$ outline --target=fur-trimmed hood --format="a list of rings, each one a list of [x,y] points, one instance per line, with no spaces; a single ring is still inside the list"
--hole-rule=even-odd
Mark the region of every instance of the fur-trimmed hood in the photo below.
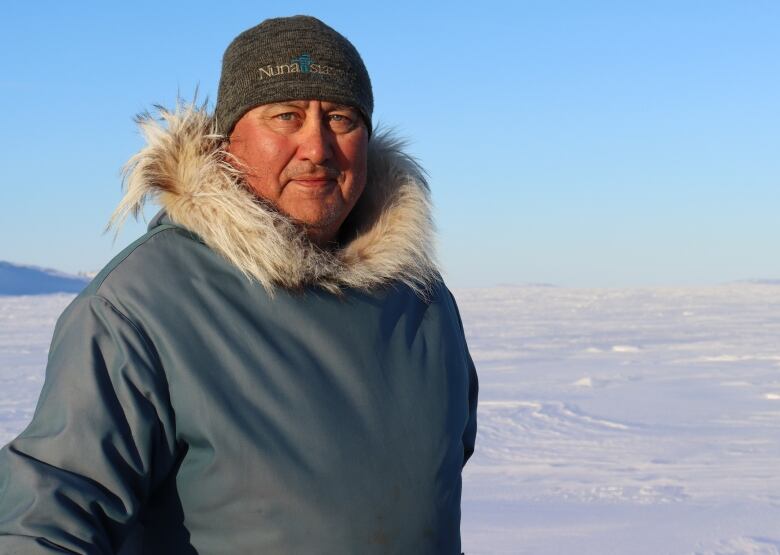
[[[180,104],[173,112],[161,109],[159,119],[146,114],[137,121],[148,144],[129,161],[125,169],[125,195],[111,218],[110,226],[120,226],[129,214],[138,215],[146,201],[152,199],[161,204],[173,222],[197,234],[206,244],[272,293],[275,287],[296,290],[311,284],[335,292],[345,287],[367,290],[397,281],[407,284],[423,296],[439,278],[435,263],[433,229],[429,191],[421,167],[402,151],[402,143],[381,131],[376,131],[369,142],[368,177],[365,191],[342,227],[342,242],[333,250],[324,250],[312,243],[299,226],[255,196],[244,183],[242,174],[228,163],[224,138],[213,133],[211,119],[204,107]]]

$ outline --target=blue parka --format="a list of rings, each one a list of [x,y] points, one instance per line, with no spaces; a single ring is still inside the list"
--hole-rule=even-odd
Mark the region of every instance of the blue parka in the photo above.
[[[31,425],[0,452],[0,554],[76,553],[81,554],[460,554],[461,469],[473,451],[476,432],[477,378],[454,301],[436,273],[432,258],[427,189],[418,169],[388,138],[373,137],[368,191],[350,218],[337,250],[324,252],[308,242],[291,222],[253,199],[220,156],[219,144],[208,135],[208,117],[196,109],[162,114],[168,123],[144,122],[149,144],[132,162],[123,211],[134,211],[151,194],[165,207],[146,234],[119,254],[68,307],[56,325],[43,390]]]

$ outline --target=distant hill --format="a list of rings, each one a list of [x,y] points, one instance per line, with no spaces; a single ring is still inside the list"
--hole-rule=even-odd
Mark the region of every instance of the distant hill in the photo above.
[[[12,264],[4,261],[0,261],[0,295],[32,295],[56,293],[78,293],[89,283],[90,278],[83,276],[76,276],[50,269]]]
[[[736,283],[744,283],[758,285],[780,285],[780,279],[750,279],[746,280],[742,280]]]
[[[555,284],[543,282],[515,282],[513,283],[500,283],[496,284],[496,287],[501,288],[558,288],[559,286]]]

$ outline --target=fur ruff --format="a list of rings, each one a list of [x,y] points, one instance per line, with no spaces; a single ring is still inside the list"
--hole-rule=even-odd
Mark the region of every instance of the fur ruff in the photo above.
[[[196,234],[210,247],[272,294],[277,286],[294,291],[307,286],[318,286],[332,292],[347,288],[370,290],[396,281],[407,284],[424,298],[439,278],[434,255],[434,237],[429,190],[421,167],[402,151],[403,143],[385,132],[375,131],[369,143],[367,188],[341,228],[342,242],[333,250],[325,250],[312,243],[299,226],[254,195],[244,183],[242,173],[228,163],[224,138],[214,133],[211,119],[204,107],[187,104],[170,111],[160,108],[158,120],[147,114],[138,118],[138,124],[148,144],[125,166],[125,195],[112,216],[108,227],[120,228],[129,214],[138,215],[147,201],[152,200],[163,207],[172,221]]]

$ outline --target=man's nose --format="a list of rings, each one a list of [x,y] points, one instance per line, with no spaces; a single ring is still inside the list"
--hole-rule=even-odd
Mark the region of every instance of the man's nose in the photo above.
[[[308,120],[300,130],[301,141],[298,150],[300,159],[308,160],[319,166],[333,157],[333,134],[325,122],[318,118],[313,118]]]

